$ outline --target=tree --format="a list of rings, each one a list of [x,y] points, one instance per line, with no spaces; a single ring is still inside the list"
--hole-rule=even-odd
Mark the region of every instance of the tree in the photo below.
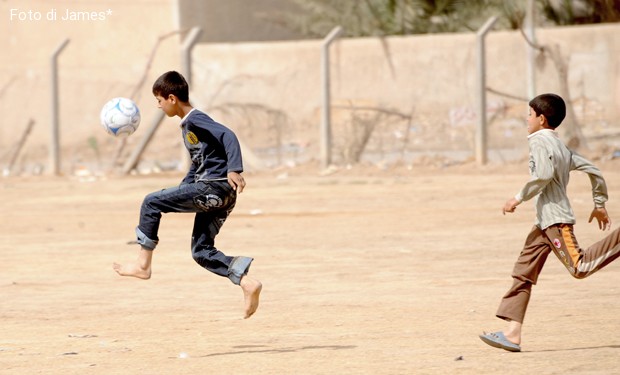
[[[576,150],[582,148],[587,148],[587,141],[581,130],[580,125],[571,102],[571,97],[568,79],[569,67],[567,62],[567,58],[563,56],[559,45],[541,45],[533,43],[522,31],[523,36],[531,47],[537,50],[540,55],[539,62],[544,63],[545,59],[550,59],[553,63],[558,76],[559,90],[559,95],[565,99],[567,104],[566,113],[566,117],[563,123],[564,132],[563,136],[566,140],[566,144],[571,148]]]
[[[499,19],[495,27],[501,29],[518,29],[524,17],[524,1],[491,0],[290,0],[298,5],[300,11],[292,13],[283,13],[270,17],[270,21],[298,31],[310,37],[324,37],[336,25],[342,25],[348,37],[401,35],[452,32],[460,32],[476,30],[492,15],[496,15]],[[620,0],[536,0],[541,25],[567,25],[612,22],[620,22]]]
[[[615,22],[620,21],[620,1],[616,0],[540,0],[541,10],[545,19],[557,25],[566,25],[585,24]]]
[[[342,26],[349,37],[374,36],[403,35],[474,30],[476,26],[476,21],[481,18],[481,12],[489,0],[357,0],[353,1],[331,0],[293,0],[300,8],[301,12],[280,14],[278,18],[279,22],[290,28],[296,29],[306,35],[313,37],[323,37],[336,25]]]

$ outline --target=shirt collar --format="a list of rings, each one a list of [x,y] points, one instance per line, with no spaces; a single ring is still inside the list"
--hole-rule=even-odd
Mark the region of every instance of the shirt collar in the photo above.
[[[528,134],[528,139],[529,139],[537,135],[541,135],[544,133],[549,133],[554,136],[557,136],[557,132],[553,129],[541,129],[537,131],[529,135]]]
[[[192,108],[181,120],[180,126],[182,126],[185,121],[190,115],[192,112],[196,110],[196,108]]]

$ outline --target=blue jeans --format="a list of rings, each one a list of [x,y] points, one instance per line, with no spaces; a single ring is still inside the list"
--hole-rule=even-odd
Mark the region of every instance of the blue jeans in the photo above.
[[[136,229],[137,241],[144,249],[154,250],[159,241],[158,234],[162,213],[196,213],[192,234],[191,248],[193,259],[202,267],[218,275],[229,278],[233,283],[238,285],[242,276],[246,274],[253,258],[228,256],[214,247],[215,238],[228,216],[232,211],[236,202],[236,193],[226,181],[200,181],[174,187],[151,193],[144,198],[141,208],[139,225]]]

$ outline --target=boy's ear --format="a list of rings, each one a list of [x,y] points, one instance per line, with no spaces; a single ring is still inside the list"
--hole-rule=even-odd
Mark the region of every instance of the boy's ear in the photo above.
[[[546,117],[542,114],[539,116],[540,120],[540,124],[543,125],[548,125],[548,123]]]
[[[168,100],[170,100],[173,104],[177,102],[178,102],[178,98],[173,94],[169,94],[168,96]]]

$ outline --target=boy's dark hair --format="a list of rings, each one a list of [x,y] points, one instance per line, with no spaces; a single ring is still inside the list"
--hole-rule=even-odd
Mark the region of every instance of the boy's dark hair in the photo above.
[[[564,100],[559,96],[555,94],[543,94],[536,97],[529,102],[529,106],[535,111],[538,116],[544,115],[549,126],[554,129],[558,127],[564,119],[566,114],[566,106]]]
[[[155,96],[159,95],[167,99],[170,94],[175,95],[181,102],[189,102],[189,89],[188,84],[184,77],[179,73],[175,71],[170,71],[161,75],[153,84],[152,92]]]

